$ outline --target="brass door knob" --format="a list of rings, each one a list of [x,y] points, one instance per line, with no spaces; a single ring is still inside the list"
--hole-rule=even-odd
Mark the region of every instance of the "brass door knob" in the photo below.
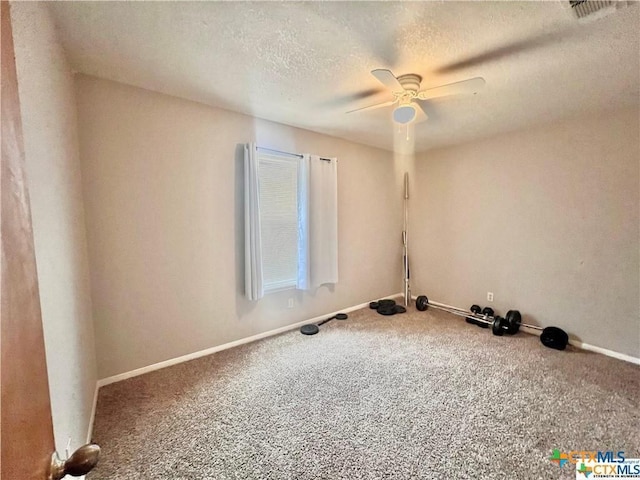
[[[86,474],[92,470],[98,462],[100,451],[100,447],[95,444],[88,444],[79,448],[66,460],[61,460],[56,451],[52,456],[50,471],[48,480],[61,480],[65,475],[77,476],[81,476]]]

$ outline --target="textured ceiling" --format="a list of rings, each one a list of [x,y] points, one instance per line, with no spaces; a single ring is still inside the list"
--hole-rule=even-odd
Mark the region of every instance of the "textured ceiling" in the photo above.
[[[389,68],[397,75],[408,73],[423,75],[423,89],[482,75],[488,85],[478,95],[440,98],[424,104],[430,119],[410,132],[418,152],[575,115],[640,105],[640,5],[633,4],[601,18],[578,22],[569,8],[569,2],[164,2],[65,2],[49,3],[73,68],[86,73],[366,144],[393,150],[399,131],[390,121],[391,108],[348,114],[343,112],[390,98],[383,86],[368,72],[375,68]]]

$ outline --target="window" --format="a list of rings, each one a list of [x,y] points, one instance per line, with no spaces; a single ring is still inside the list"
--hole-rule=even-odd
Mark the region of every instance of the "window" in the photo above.
[[[334,284],[338,282],[337,247],[337,158],[330,159],[308,154],[287,154],[264,148],[258,148],[254,143],[244,144],[245,258],[245,294],[249,300],[257,301],[266,293],[292,288],[311,290],[325,284]]]
[[[258,152],[258,184],[260,208],[260,230],[262,245],[263,284],[265,293],[283,289],[295,287],[297,282],[298,262],[298,169],[299,159],[295,157],[287,157]]]

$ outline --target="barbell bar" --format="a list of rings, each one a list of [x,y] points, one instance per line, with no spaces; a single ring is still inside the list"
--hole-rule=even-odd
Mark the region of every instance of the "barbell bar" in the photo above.
[[[421,311],[425,310],[429,307],[431,307],[461,316],[465,316],[466,321],[485,328],[492,327],[496,335],[502,335],[503,333],[514,334],[518,332],[521,325],[543,331],[542,327],[535,326],[522,323],[521,315],[519,311],[515,310],[510,310],[504,318],[495,315],[494,310],[490,307],[485,307],[482,311],[478,305],[472,305],[469,310],[465,310],[455,307],[445,307],[432,304],[425,295],[421,295],[416,300],[416,308]],[[498,322],[497,323],[497,319],[502,319]]]
[[[416,308],[420,311],[424,311],[430,307],[453,314],[458,316],[465,317],[470,324],[469,319],[476,320],[481,320],[490,324],[492,321],[487,320],[492,317],[493,311],[489,306],[482,310],[481,311],[479,306],[473,305],[470,310],[465,310],[460,308],[454,307],[436,305],[429,302],[428,297],[424,295],[422,295],[416,298]]]
[[[482,311],[478,305],[473,305],[469,310],[465,310],[455,307],[445,307],[430,303],[427,296],[422,295],[417,297],[416,302],[416,307],[418,311],[423,311],[430,307],[450,313],[455,315],[464,317],[468,323],[473,323],[484,328],[491,327],[494,335],[501,336],[505,333],[512,335],[518,332],[521,326],[541,331],[540,340],[547,347],[559,350],[564,350],[568,342],[568,336],[565,331],[557,327],[544,327],[523,323],[521,313],[517,310],[509,310],[504,318],[499,316],[495,316],[494,310],[487,306]]]

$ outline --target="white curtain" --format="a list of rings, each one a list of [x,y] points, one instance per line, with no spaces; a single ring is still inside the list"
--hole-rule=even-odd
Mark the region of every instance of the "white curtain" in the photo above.
[[[338,283],[338,252],[337,181],[337,158],[325,159],[312,155],[309,161],[309,180],[308,199],[309,207],[309,273],[309,288],[314,288],[324,284]]]
[[[260,208],[258,182],[258,163],[256,147],[255,143],[244,144],[244,181],[245,237],[245,293],[249,300],[257,300],[263,297],[264,291],[262,265],[262,250],[260,220]]]
[[[299,163],[298,176],[298,263],[297,288],[301,290],[307,290],[311,288],[310,267],[309,223],[309,216],[310,212],[309,205],[310,162],[311,156],[308,154],[304,154]]]

